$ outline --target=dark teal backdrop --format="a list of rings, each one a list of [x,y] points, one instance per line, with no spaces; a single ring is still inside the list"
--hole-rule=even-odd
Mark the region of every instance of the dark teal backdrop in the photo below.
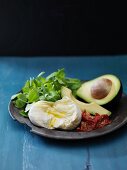
[[[126,4],[121,1],[106,1],[84,0],[86,1],[78,0],[61,0],[63,1],[55,0],[56,1],[50,0],[0,0],[0,55],[71,55],[106,54],[110,54],[127,53],[127,46],[126,42],[127,38],[127,31],[126,20],[127,16],[126,9]]]

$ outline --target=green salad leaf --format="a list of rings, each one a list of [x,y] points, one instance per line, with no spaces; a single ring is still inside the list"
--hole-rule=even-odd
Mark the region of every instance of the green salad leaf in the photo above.
[[[20,93],[19,93],[15,102],[15,106],[18,108],[22,108],[26,105],[27,99],[25,95],[26,94]]]
[[[19,112],[21,116],[22,115],[24,117],[28,117],[28,112],[26,112],[23,110],[22,110]]]
[[[12,97],[13,101],[16,107],[22,110],[21,113],[21,115],[27,117],[27,113],[25,113],[25,109],[26,105],[31,103],[36,102],[40,100],[50,101],[54,102],[60,99],[61,99],[61,87],[64,86],[65,86],[72,90],[74,96],[76,94],[76,90],[81,86],[81,81],[77,79],[72,78],[68,78],[65,76],[65,72],[64,69],[60,69],[46,77],[42,76],[44,75],[44,72],[42,72],[35,78],[30,78],[30,80],[27,80],[20,93],[17,94]]]

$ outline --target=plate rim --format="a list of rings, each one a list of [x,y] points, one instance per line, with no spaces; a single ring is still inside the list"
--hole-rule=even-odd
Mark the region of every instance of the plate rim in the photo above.
[[[41,127],[38,127],[31,123],[29,119],[30,118],[25,118],[22,116],[18,114],[19,118],[21,118],[20,122],[14,115],[15,114],[11,112],[11,107],[13,104],[13,107],[17,109],[12,102],[11,98],[8,105],[8,110],[10,115],[13,120],[18,121],[18,122],[24,124],[22,125],[26,125],[30,128],[30,132],[37,134],[37,135],[52,139],[65,140],[76,140],[87,139],[99,137],[106,135],[115,131],[123,126],[127,123],[127,117],[126,115],[126,119],[125,119],[119,124],[115,124],[117,125],[112,128],[105,131],[102,131],[104,128],[109,127],[112,123],[102,128],[93,130],[89,132],[78,132],[74,131],[76,132],[70,131],[61,131],[53,129],[53,130]],[[122,97],[127,97],[127,96],[124,92],[122,95]],[[70,133],[72,135],[67,135]],[[96,133],[96,132],[100,132],[101,133]],[[63,136],[61,135],[62,133],[63,135]],[[39,132],[38,130],[39,128]],[[57,136],[56,134],[57,132]],[[54,135],[55,133],[55,137]]]

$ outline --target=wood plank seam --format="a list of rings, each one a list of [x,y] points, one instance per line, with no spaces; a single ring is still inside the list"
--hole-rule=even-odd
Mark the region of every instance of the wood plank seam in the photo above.
[[[87,146],[87,158],[85,163],[84,170],[92,170],[92,166],[90,160],[90,153],[89,146]]]

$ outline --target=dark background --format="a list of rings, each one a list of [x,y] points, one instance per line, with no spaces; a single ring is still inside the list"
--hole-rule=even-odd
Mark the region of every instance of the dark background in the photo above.
[[[0,0],[0,55],[66,55],[78,55],[113,54],[127,54],[127,19],[126,4],[121,1],[109,1],[83,0],[85,1],[77,0],[56,0],[58,1],[52,0]]]

